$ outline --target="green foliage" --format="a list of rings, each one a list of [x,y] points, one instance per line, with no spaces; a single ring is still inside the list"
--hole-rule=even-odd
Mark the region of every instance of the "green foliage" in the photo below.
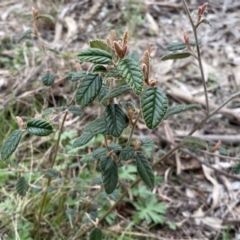
[[[49,71],[48,72],[44,72],[42,75],[42,81],[45,86],[49,86],[53,85],[53,84],[55,80],[55,74]]]
[[[157,127],[161,122],[163,120],[168,108],[168,100],[165,94],[160,88],[152,87],[147,87],[143,92],[141,96],[141,105],[143,116],[144,119],[146,124],[149,129],[153,129]]]
[[[32,134],[34,135],[41,136],[46,136],[50,135],[53,131],[53,127],[46,121],[41,119],[32,119],[27,122],[27,131]]]
[[[21,196],[25,196],[28,189],[28,184],[24,176],[20,177],[17,181],[16,185],[16,189],[17,193]]]
[[[102,231],[98,228],[94,228],[91,232],[89,238],[89,240],[101,240],[102,238]]]
[[[186,58],[191,56],[191,53],[187,52],[181,52],[179,53],[171,53],[164,55],[161,59],[162,61],[169,60],[181,59]]]
[[[7,139],[4,144],[1,150],[1,158],[3,161],[7,160],[16,149],[20,141],[22,134],[22,130],[15,130]]]

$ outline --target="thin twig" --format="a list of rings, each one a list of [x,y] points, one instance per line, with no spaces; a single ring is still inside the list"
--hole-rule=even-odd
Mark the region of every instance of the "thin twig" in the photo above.
[[[197,28],[194,23],[191,16],[189,9],[185,0],[182,0],[184,7],[184,8],[186,12],[192,27],[196,44],[197,53],[198,57],[198,61],[201,75],[202,79],[202,82],[204,90],[206,105],[206,116],[210,115],[209,114],[209,104],[207,88],[205,80],[205,78],[202,63],[200,50],[198,41],[197,32]]]

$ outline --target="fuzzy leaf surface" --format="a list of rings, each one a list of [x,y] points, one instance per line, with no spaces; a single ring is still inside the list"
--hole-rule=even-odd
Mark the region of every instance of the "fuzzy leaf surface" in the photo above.
[[[42,81],[42,83],[46,86],[50,86],[54,83],[55,79],[55,74],[52,72],[44,72],[41,77]]]
[[[77,106],[70,106],[69,108],[68,106],[68,111],[75,115],[76,116],[82,116],[84,114],[82,110]]]
[[[114,89],[103,98],[103,100],[110,99],[110,98],[114,98],[121,95],[126,92],[132,89],[131,88],[129,85],[125,84],[123,85],[122,85]]]
[[[108,157],[107,156],[107,161],[105,158],[105,161],[101,164],[101,168],[102,176],[105,192],[108,194],[112,193],[116,188],[118,181],[118,168],[116,163],[112,158]]]
[[[104,115],[107,131],[108,129],[109,134],[110,134],[115,137],[119,137],[122,133],[124,129],[126,126],[126,116],[123,111],[121,107],[117,104],[110,104],[106,107]]]
[[[7,160],[16,149],[20,141],[22,134],[22,130],[15,130],[9,135],[4,144],[2,147],[1,152],[1,158],[3,161]]]
[[[165,94],[160,88],[154,87],[147,87],[143,92],[141,96],[141,107],[144,120],[146,124],[149,129],[153,129],[157,127],[160,124],[164,117],[167,111],[168,107],[168,100]]]
[[[98,134],[107,134],[108,132],[106,126],[105,119],[104,117],[100,117],[91,122],[88,125],[87,124],[83,130],[83,132],[89,132],[95,135]]]
[[[112,55],[108,52],[107,51],[96,48],[88,48],[90,49],[86,49],[80,52],[77,56],[80,61],[86,62],[90,62],[98,64],[107,64],[111,62],[112,60]]]
[[[101,40],[95,39],[97,40],[93,40],[89,42],[89,44],[91,48],[97,48],[105,51],[109,53],[110,54],[112,54],[113,51],[109,45]]]
[[[102,231],[98,228],[94,228],[91,232],[89,238],[89,240],[102,240]]]
[[[200,104],[191,104],[187,105],[181,105],[170,107],[169,107],[167,112],[164,118],[165,119],[166,119],[170,116],[183,112],[190,110],[197,109],[197,110],[201,110],[202,108]]]
[[[107,149],[105,148],[97,148],[99,149],[95,149],[92,153],[92,154],[95,159],[99,159],[105,155],[107,155]]]
[[[53,131],[53,129],[52,125],[48,122],[42,119],[32,119],[27,122],[27,131],[32,134],[34,135],[41,136],[46,136],[50,135]]]
[[[142,91],[143,84],[144,82],[142,70],[140,69],[139,64],[135,61],[131,59],[127,59],[127,58],[125,59],[120,61],[118,65],[118,69],[120,73],[122,76],[133,90],[135,93],[139,95]]]
[[[149,162],[142,152],[138,151],[136,153],[136,159],[137,171],[140,177],[147,186],[151,188],[154,186],[154,174],[152,169],[149,163]]]
[[[109,92],[109,86],[105,84],[102,84],[102,87],[98,95],[98,99],[100,103],[101,102],[102,105],[107,106],[108,102],[107,100],[103,100],[103,99]]]
[[[77,81],[82,78],[86,76],[87,74],[87,72],[85,71],[82,71],[78,72],[70,72],[68,75],[68,80],[72,81],[73,82]]]
[[[93,102],[94,98],[98,95],[100,90],[101,90],[102,84],[102,79],[101,75],[97,74],[89,73],[83,80],[79,86],[79,87],[76,94],[76,102],[83,107],[87,106],[88,105]]]
[[[25,196],[29,186],[28,185],[28,184],[24,176],[20,177],[17,181],[16,185],[16,189],[17,193],[21,196]]]
[[[83,132],[81,136],[75,140],[73,144],[73,148],[81,147],[82,146],[86,144],[93,138],[95,134],[88,132]]]
[[[161,59],[162,61],[169,60],[180,59],[189,57],[192,55],[188,52],[182,52],[178,53],[172,53],[164,55]]]
[[[131,159],[134,155],[135,151],[133,147],[126,146],[128,147],[123,148],[120,153],[119,158],[124,161],[127,161]]]

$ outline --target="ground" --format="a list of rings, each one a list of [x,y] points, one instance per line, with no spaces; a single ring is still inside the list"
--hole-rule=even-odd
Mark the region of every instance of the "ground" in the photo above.
[[[127,28],[130,34],[129,48],[143,54],[149,43],[152,47],[150,77],[158,81],[157,85],[162,88],[167,95],[170,107],[182,104],[201,104],[202,110],[189,111],[175,115],[166,120],[157,128],[149,131],[141,119],[132,138],[136,139],[146,135],[155,142],[155,149],[148,155],[151,162],[156,161],[191,131],[205,116],[206,103],[202,80],[197,60],[192,57],[178,60],[161,61],[161,57],[168,52],[167,47],[170,42],[183,41],[184,32],[192,39],[194,38],[191,26],[181,1],[156,1],[132,0],[127,1],[79,0],[62,1],[2,0],[0,6],[0,107],[1,114],[0,147],[3,144],[5,137],[18,127],[14,116],[20,116],[24,121],[40,113],[48,107],[59,106],[72,97],[73,84],[67,79],[68,72],[75,71],[78,61],[75,54],[88,47],[88,42],[93,39],[105,40],[113,29],[119,38]],[[152,190],[159,203],[163,202],[167,207],[164,224],[149,224],[144,221],[133,227],[131,223],[131,218],[136,210],[132,203],[137,199],[130,198],[119,205],[115,213],[117,217],[110,227],[109,220],[100,226],[104,229],[104,234],[113,236],[105,239],[128,239],[121,236],[123,232],[133,239],[240,239],[240,176],[233,173],[233,167],[240,159],[239,136],[240,124],[240,103],[239,98],[233,98],[194,133],[194,136],[208,142],[209,150],[203,149],[178,150],[155,168],[157,175],[162,178]],[[200,48],[210,107],[211,112],[240,90],[240,3],[236,0],[210,0],[208,4],[206,17],[210,24],[202,24],[198,29],[198,35],[202,42]],[[26,172],[33,168],[48,167],[45,157],[48,153],[49,141],[26,136],[20,145],[13,160],[1,164],[0,212],[6,219],[0,219],[0,237],[9,238],[15,229],[26,227],[26,222],[10,208],[25,209],[35,201],[35,197],[28,202],[20,198],[14,199],[16,178],[20,176],[20,168]],[[64,149],[64,141],[69,144],[66,139],[76,135],[89,120],[98,117],[102,110],[96,104],[84,109],[84,116],[80,121],[78,117],[68,117],[64,127],[68,134],[60,147],[60,155],[71,158],[71,153]],[[50,18],[40,18],[38,26],[41,40],[45,47],[47,54],[42,53],[38,40],[30,35],[18,42],[20,35],[33,26],[32,15],[32,6],[42,14],[48,14],[56,18],[53,23]],[[41,75],[47,64],[56,75],[57,81],[52,87],[48,99],[41,82]],[[187,1],[191,11],[197,9],[205,1]],[[53,234],[48,225],[44,225],[46,234]],[[67,169],[65,174],[77,174],[81,169],[76,172]],[[214,151],[210,151],[217,143],[221,145]],[[38,160],[32,161],[32,153],[36,154]],[[72,165],[79,160],[81,156],[76,159],[72,158]],[[137,102],[133,96],[126,96]],[[68,231],[68,226],[60,225]],[[87,151],[91,152],[92,148],[88,146]],[[9,216],[14,212],[14,218]],[[83,163],[82,168],[87,168]],[[29,217],[25,214],[24,219]]]

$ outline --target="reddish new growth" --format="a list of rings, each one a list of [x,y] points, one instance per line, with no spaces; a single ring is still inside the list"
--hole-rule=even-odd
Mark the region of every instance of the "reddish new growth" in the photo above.
[[[198,15],[200,16],[205,12],[206,8],[208,5],[208,3],[204,3],[203,5],[198,7]]]

